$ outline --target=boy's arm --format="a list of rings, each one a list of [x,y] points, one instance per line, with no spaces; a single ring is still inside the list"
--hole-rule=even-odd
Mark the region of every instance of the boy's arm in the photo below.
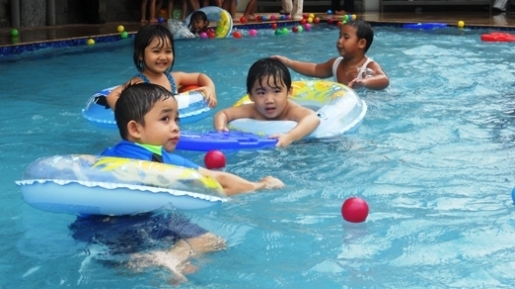
[[[308,77],[327,78],[333,76],[332,67],[333,63],[336,58],[333,58],[324,63],[319,63],[319,64],[307,62],[295,61],[283,56],[276,55],[271,57],[279,60],[288,67],[293,70]]]
[[[238,107],[231,107],[220,111],[215,115],[213,124],[216,131],[228,131],[227,124],[232,121],[236,119],[247,118],[252,118],[253,116],[251,108],[252,104],[243,105]]]
[[[252,182],[230,173],[211,170],[201,167],[199,167],[198,171],[203,174],[208,175],[216,179],[220,184],[224,190],[227,195],[232,195],[256,191],[266,189],[271,189],[280,188],[284,187],[284,183],[278,179],[270,176],[268,176],[257,182]]]
[[[291,130],[287,134],[281,135],[273,135],[269,137],[274,138],[278,138],[277,147],[283,147],[287,146],[293,142],[301,139],[310,134],[318,127],[320,123],[320,119],[315,112],[309,109],[300,106],[295,108],[292,112],[292,120],[296,121],[297,125]]]
[[[361,80],[355,79],[350,82],[348,86],[352,88],[367,87],[365,88],[376,90],[380,90],[384,89],[389,86],[389,79],[383,71],[378,63],[373,62],[369,64],[368,68],[374,72],[374,75],[370,77]]]
[[[216,107],[217,101],[215,89],[215,85],[211,78],[205,74],[201,73],[193,73],[177,72],[173,72],[172,75],[178,86],[197,85],[200,87],[194,90],[203,91],[204,96],[210,107]]]

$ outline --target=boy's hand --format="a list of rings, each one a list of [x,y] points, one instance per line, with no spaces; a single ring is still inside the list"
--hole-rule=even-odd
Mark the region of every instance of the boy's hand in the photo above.
[[[204,97],[210,108],[214,108],[217,104],[217,102],[216,95],[214,90],[207,86],[203,86],[195,89],[195,90],[200,91],[204,94]]]
[[[360,79],[356,78],[349,82],[348,86],[351,88],[355,89],[363,87],[366,87],[366,79]]]
[[[277,139],[276,147],[285,147],[291,144],[292,142],[287,134],[279,134],[275,135],[270,135],[269,138],[273,139]]]
[[[260,183],[264,184],[265,188],[268,189],[272,189],[281,188],[285,186],[285,184],[280,180],[276,178],[271,176],[266,176],[268,177],[264,177],[261,181],[260,179]]]

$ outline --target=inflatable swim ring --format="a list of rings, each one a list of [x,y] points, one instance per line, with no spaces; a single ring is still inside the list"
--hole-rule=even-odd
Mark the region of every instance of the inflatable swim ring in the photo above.
[[[35,161],[26,169],[22,180],[15,183],[21,187],[21,192],[26,202],[36,208],[47,211],[61,213],[68,213],[80,215],[121,215],[134,214],[154,211],[170,204],[177,209],[196,209],[209,207],[226,201],[226,196],[220,184],[212,178],[203,175],[194,170],[182,167],[153,162],[121,158],[86,155],[62,155],[41,158]]]
[[[225,10],[215,6],[207,6],[196,10],[201,11],[205,13],[207,17],[210,22],[216,22],[217,24],[215,31],[216,38],[224,38],[228,37],[231,33],[233,26],[233,22],[230,13]],[[189,27],[190,20],[192,13],[185,20],[185,25]]]
[[[117,129],[116,122],[114,118],[114,114],[107,103],[106,96],[118,86],[110,88],[104,89],[90,97],[87,102],[86,106],[82,111],[82,116],[97,126],[108,128]],[[182,124],[195,122],[210,115],[211,109],[206,102],[202,93],[197,91],[186,91],[175,96],[178,102],[180,120]]]
[[[292,82],[293,93],[291,100],[303,106],[316,111],[321,120],[320,125],[308,138],[323,138],[332,137],[356,130],[361,123],[367,111],[367,105],[351,88],[339,83],[323,80],[316,80],[314,81],[296,81]],[[286,133],[298,124],[292,121],[268,121],[248,119],[238,119],[229,123],[229,128],[240,131],[252,133],[259,135],[269,135],[282,133]],[[246,95],[233,106],[238,106],[252,102]]]
[[[515,35],[506,33],[495,32],[491,32],[491,33],[481,35],[481,40],[487,42],[515,42]]]
[[[404,23],[403,28],[412,29],[421,29],[426,30],[430,29],[443,28],[447,27],[447,24],[445,23],[416,23],[411,24],[405,24]]]

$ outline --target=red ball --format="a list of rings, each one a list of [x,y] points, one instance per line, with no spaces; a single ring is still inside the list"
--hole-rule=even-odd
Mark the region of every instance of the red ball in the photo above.
[[[298,32],[298,27],[296,26],[295,25],[292,29],[293,32],[296,33]]]
[[[333,24],[334,20],[332,18],[328,18],[327,20],[328,24]]]
[[[240,23],[245,23],[246,22],[246,18],[242,16],[240,19]]]
[[[206,154],[204,158],[204,162],[206,166],[207,169],[217,169],[225,167],[226,163],[226,158],[224,154],[220,151],[216,150],[211,150]]]
[[[272,29],[277,29],[278,25],[276,23],[272,23],[271,26]]]
[[[319,17],[315,17],[317,18],[314,18],[313,22],[317,24],[320,22],[320,18]]]
[[[338,26],[342,26],[342,22],[340,21],[338,21],[337,24]]]
[[[233,37],[238,39],[242,37],[241,33],[237,31],[236,30],[233,34]]]
[[[367,217],[369,212],[369,208],[367,202],[361,198],[355,197],[351,197],[344,202],[341,209],[341,212],[344,219],[349,222],[356,223],[364,222]]]
[[[217,35],[213,32],[209,32],[208,34],[208,38],[215,38],[216,36]]]
[[[304,13],[302,16],[303,16],[303,19],[305,19],[309,18],[309,15]]]
[[[300,23],[303,25],[307,23],[306,19],[301,19]]]
[[[258,15],[256,19],[258,22],[262,21],[262,16],[260,15],[259,16]]]

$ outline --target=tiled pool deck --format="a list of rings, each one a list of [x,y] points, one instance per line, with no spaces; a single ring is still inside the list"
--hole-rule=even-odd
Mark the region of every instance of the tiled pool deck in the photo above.
[[[86,45],[87,38],[94,38],[96,42],[115,41],[121,37],[117,31],[118,25],[123,25],[128,33],[135,33],[141,25],[139,22],[113,22],[99,25],[85,24],[31,28],[20,28],[18,37],[12,37],[10,28],[0,29],[0,57],[7,55],[18,54],[27,51],[53,46]],[[421,13],[407,12],[392,12],[382,13],[376,12],[356,13],[358,17],[370,22],[374,25],[399,25],[405,23],[429,23],[433,22],[446,23],[449,25],[457,25],[458,20],[464,21],[467,27],[474,28],[490,28],[493,30],[515,30],[515,12],[491,15],[487,12],[425,12]],[[235,27],[248,28],[258,25],[268,26],[273,22],[248,22],[244,24],[236,23]],[[324,13],[314,13],[323,21],[329,16]],[[278,22],[284,25],[291,25],[291,22]],[[274,13],[263,13],[263,15],[271,15]]]

